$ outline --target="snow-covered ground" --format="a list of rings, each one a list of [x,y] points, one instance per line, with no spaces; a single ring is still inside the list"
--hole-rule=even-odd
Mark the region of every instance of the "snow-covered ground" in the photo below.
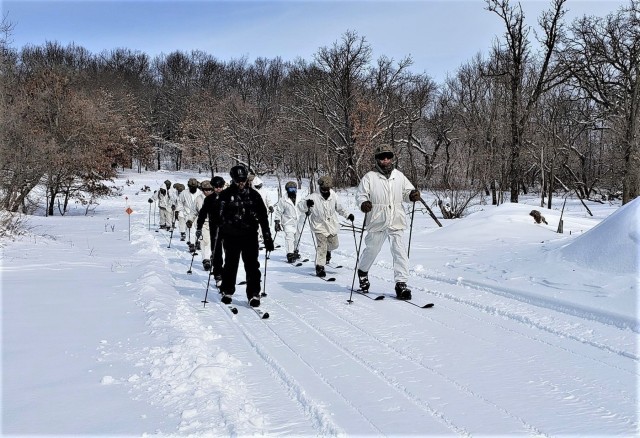
[[[188,274],[191,258],[184,243],[164,231],[156,232],[158,221],[147,202],[149,193],[137,193],[145,184],[156,190],[165,179],[185,182],[192,174],[163,172],[129,173],[115,181],[124,188],[122,197],[103,200],[91,216],[80,206],[64,217],[29,217],[27,234],[2,243],[2,435],[173,435],[216,436],[275,435],[308,436],[453,435],[638,436],[638,412],[638,308],[640,199],[625,206],[589,203],[593,218],[577,200],[569,199],[564,214],[564,234],[556,234],[561,199],[552,210],[540,208],[538,199],[524,199],[522,203],[475,207],[476,212],[461,220],[445,221],[442,229],[421,209],[416,210],[410,253],[411,279],[415,306],[389,297],[376,301],[355,293],[349,305],[358,237],[345,228],[328,271],[335,283],[315,279],[312,261],[295,268],[285,263],[282,248],[276,250],[267,264],[266,297],[261,304],[271,317],[262,320],[247,306],[242,285],[236,291],[237,316],[220,303],[215,286],[209,287],[209,305],[202,307],[208,278],[197,255]],[[370,272],[371,296],[393,293],[392,261],[386,244]],[[356,224],[363,223],[351,190],[339,192],[343,202],[356,216]],[[307,227],[300,244],[301,254],[313,260],[315,250]],[[539,208],[550,224],[536,225],[528,212]],[[265,186],[276,199],[275,178],[265,177]],[[433,301],[433,309],[420,308]]]

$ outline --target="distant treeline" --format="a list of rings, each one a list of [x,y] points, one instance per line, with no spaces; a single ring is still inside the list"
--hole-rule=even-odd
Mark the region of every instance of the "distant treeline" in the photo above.
[[[640,188],[639,120],[640,116],[640,2],[634,0],[606,17],[585,16],[570,23],[564,22],[565,0],[553,0],[534,28],[525,22],[521,9],[505,0],[487,0],[487,9],[503,22],[505,31],[485,57],[476,55],[442,83],[410,71],[411,58],[393,61],[383,56],[375,60],[366,38],[349,30],[329,46],[319,48],[311,60],[256,59],[253,63],[244,58],[221,61],[203,51],[175,52],[153,58],[125,47],[94,54],[75,44],[65,47],[55,42],[15,49],[11,47],[12,22],[2,21],[0,144],[0,200],[2,208],[13,212],[28,209],[34,187],[46,187],[47,213],[64,212],[70,200],[110,193],[104,183],[121,168],[191,170],[225,173],[235,163],[245,163],[254,173],[311,179],[312,187],[319,175],[330,174],[338,186],[353,186],[372,165],[372,150],[382,142],[395,146],[398,167],[420,188],[431,190],[438,199],[449,198],[450,208],[463,210],[472,198],[487,197],[486,202],[518,201],[519,194],[535,191],[549,207],[554,194],[570,192],[595,201],[618,196],[625,203],[638,196]]]

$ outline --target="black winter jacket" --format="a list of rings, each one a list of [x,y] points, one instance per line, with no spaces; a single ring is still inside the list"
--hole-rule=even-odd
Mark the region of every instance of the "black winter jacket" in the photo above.
[[[227,189],[223,190],[213,204],[213,215],[209,217],[210,223],[213,223],[220,227],[220,232],[224,236],[239,236],[244,235],[248,232],[257,232],[259,226],[262,227],[262,233],[265,238],[271,236],[270,234],[267,209],[262,198],[258,192],[252,188],[245,187],[241,192],[236,184],[232,184]]]

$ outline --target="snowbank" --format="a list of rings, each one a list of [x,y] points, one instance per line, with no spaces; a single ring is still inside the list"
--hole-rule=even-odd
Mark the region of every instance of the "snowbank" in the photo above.
[[[616,274],[639,273],[640,232],[639,228],[640,220],[640,197],[623,206],[590,230],[570,242],[559,250],[562,258],[568,261],[580,264],[585,268]]]

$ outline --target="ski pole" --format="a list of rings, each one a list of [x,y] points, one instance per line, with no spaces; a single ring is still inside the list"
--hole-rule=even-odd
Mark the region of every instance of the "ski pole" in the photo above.
[[[192,221],[191,220],[187,220],[186,223],[186,225],[188,229],[188,234],[187,245],[191,247],[190,237],[190,233],[192,225]],[[190,249],[191,251],[191,248]]]
[[[174,218],[172,222],[172,226],[170,236],[168,248],[172,247],[171,246],[172,237],[175,227],[176,218],[174,213]]]
[[[305,215],[305,219],[303,223],[303,226],[300,232],[299,239],[298,237],[298,241],[296,244],[294,252],[298,250],[298,248],[303,232],[305,226],[309,215]]]
[[[149,212],[148,225],[148,229],[150,232],[151,224],[151,214],[152,204],[153,202],[150,198],[149,203]]]
[[[195,251],[192,252],[192,257],[189,269],[187,272],[187,274],[192,274],[192,267],[195,255],[199,254]],[[199,240],[200,240],[203,238],[201,237]]]
[[[350,305],[353,301],[352,300],[352,296],[354,288],[355,280],[356,273],[359,265],[359,257],[362,240],[364,233],[368,213],[365,213],[363,222],[362,231],[359,244],[357,246],[357,251],[356,264],[354,268],[353,278],[352,281],[351,292],[349,300],[347,300]],[[355,228],[352,221],[354,240],[356,240],[355,233]]]
[[[269,252],[265,251],[264,273],[263,278],[264,276],[263,283],[263,290],[261,294],[262,298],[267,296],[266,289],[267,269],[267,262],[269,259]]]
[[[415,202],[413,202],[412,214],[411,215],[410,230],[408,246],[408,252],[407,257],[409,258],[411,243],[412,230],[414,218],[415,210]]]
[[[213,265],[209,273],[208,278],[207,286],[205,292],[205,296],[203,302],[203,307],[206,307],[207,302],[208,291],[210,284],[210,279],[214,274],[213,270],[214,272]],[[212,247],[213,249],[212,254],[212,258],[215,257],[215,251],[218,243],[219,229],[220,228],[216,228],[216,233],[213,246]],[[220,289],[217,284],[216,282],[216,288]]]
[[[208,277],[204,300],[200,302],[203,302],[203,307],[206,307],[207,302],[208,303],[207,299],[209,286],[210,286],[210,280],[212,275],[210,272],[210,275]]]

